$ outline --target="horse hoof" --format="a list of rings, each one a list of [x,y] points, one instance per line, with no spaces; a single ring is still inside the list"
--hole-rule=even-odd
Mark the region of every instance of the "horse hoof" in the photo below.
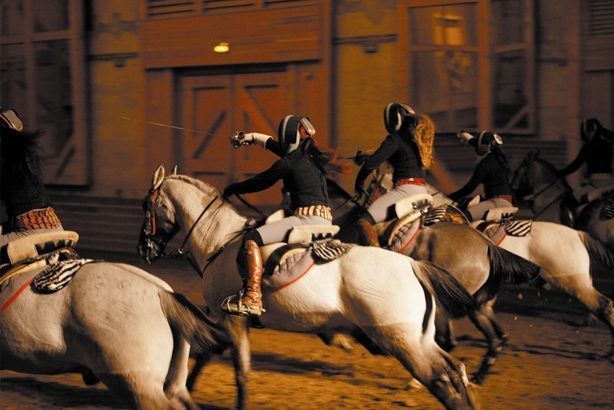
[[[82,378],[84,383],[88,386],[94,385],[98,383],[100,381],[94,373],[88,370],[82,373]]]
[[[406,387],[406,390],[419,390],[424,388],[424,385],[416,379],[414,378],[412,378],[408,383]]]
[[[484,382],[485,376],[483,375],[476,374],[472,376],[471,381],[472,383],[476,385],[480,385]]]
[[[351,338],[345,335],[341,334],[335,334],[332,338],[329,345],[339,348],[344,351],[349,352],[353,350],[353,346],[351,340]]]

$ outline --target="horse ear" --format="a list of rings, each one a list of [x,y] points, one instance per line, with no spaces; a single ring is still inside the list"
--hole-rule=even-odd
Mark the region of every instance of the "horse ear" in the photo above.
[[[176,164],[173,169],[172,175],[177,175],[178,166]]]
[[[154,190],[158,189],[161,185],[165,177],[165,170],[163,166],[164,165],[159,165],[154,174],[152,182],[152,189]]]

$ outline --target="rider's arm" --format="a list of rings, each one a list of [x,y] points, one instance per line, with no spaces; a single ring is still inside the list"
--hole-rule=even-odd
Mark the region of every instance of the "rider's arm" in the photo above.
[[[287,160],[281,159],[277,161],[268,169],[255,176],[244,181],[232,184],[232,192],[238,194],[259,192],[268,188],[273,185],[284,176],[288,168]]]
[[[452,200],[457,201],[462,198],[467,196],[473,192],[485,178],[485,170],[481,161],[476,167],[472,176],[468,182],[461,188],[453,193],[449,194],[449,196]]]
[[[356,178],[355,184],[355,188],[359,189],[362,188],[364,181],[372,171],[380,166],[385,161],[396,152],[398,148],[396,140],[388,136],[382,143],[378,149],[364,162]]]

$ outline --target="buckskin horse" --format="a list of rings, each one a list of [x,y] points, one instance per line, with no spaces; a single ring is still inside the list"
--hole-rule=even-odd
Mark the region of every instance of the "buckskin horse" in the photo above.
[[[441,268],[381,249],[341,244],[342,253],[325,262],[317,262],[315,251],[299,247],[297,253],[268,268],[266,261],[263,283],[263,301],[266,311],[259,319],[261,326],[287,331],[315,333],[328,330],[338,332],[361,333],[378,347],[392,355],[447,408],[462,409],[475,407],[475,398],[463,364],[440,348],[434,340],[435,297],[446,308],[458,313],[470,309],[474,301],[456,280]],[[236,262],[241,235],[250,224],[248,218],[242,215],[211,186],[188,176],[173,174],[167,176],[161,165],[154,174],[152,186],[144,201],[145,216],[139,242],[139,253],[148,263],[161,257],[169,240],[178,232],[185,236],[182,250],[202,273],[205,308],[209,318],[226,328],[234,363],[238,393],[238,407],[247,406],[247,380],[250,368],[250,351],[248,337],[248,318],[223,314],[221,306],[224,299],[242,286]],[[267,277],[272,268],[274,274]]]
[[[492,367],[508,336],[496,319],[493,308],[499,288],[506,283],[522,283],[535,278],[539,274],[540,268],[518,256],[496,246],[476,230],[465,224],[449,222],[438,222],[426,226],[419,219],[409,223],[407,231],[400,239],[390,244],[390,248],[418,260],[424,260],[434,263],[450,272],[476,299],[475,309],[466,313],[470,320],[488,341],[488,347],[482,358],[481,363],[473,375],[473,381],[480,383],[484,381]],[[358,198],[354,198],[336,183],[329,181],[329,198],[333,212],[333,222],[340,226],[341,230],[337,236],[341,241],[358,242],[356,223],[365,205],[359,202]],[[444,309],[439,309],[436,314],[437,342],[448,351],[455,346],[451,330],[451,323]],[[368,197],[376,187],[378,179],[374,179],[367,192]],[[460,211],[454,211],[452,218],[444,217],[445,220],[459,219]],[[442,201],[440,211],[447,211],[441,198],[436,201]],[[384,223],[381,232],[390,232]],[[432,197],[437,196],[431,186]],[[387,189],[384,185],[379,189]]]

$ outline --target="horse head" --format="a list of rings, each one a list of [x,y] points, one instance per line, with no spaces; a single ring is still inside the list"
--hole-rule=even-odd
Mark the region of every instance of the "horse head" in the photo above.
[[[514,171],[511,183],[511,187],[517,198],[522,198],[528,196],[534,193],[535,189],[534,166],[539,157],[540,151],[531,151],[526,154],[518,168]]]
[[[163,256],[166,246],[171,239],[180,229],[175,216],[173,204],[168,199],[161,189],[166,178],[164,166],[160,165],[154,173],[152,181],[152,185],[143,201],[142,207],[145,215],[140,232],[139,242],[137,248],[139,254],[148,264]],[[176,175],[176,167],[174,171],[172,175]]]

